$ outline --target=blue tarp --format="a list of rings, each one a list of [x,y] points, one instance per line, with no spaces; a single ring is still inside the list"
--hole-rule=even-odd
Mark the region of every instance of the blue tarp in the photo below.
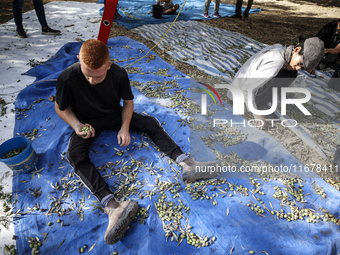
[[[128,0],[119,0],[117,9],[120,15],[123,15],[119,19],[115,20],[119,25],[123,26],[127,29],[130,29],[147,24],[157,24],[167,22],[172,22],[176,17],[179,11],[182,7],[184,3],[185,5],[177,20],[199,20],[204,19],[204,1],[194,0],[189,0],[185,3],[185,0],[174,0],[174,4],[179,4],[180,8],[175,14],[171,15],[162,15],[162,19],[156,19],[148,12],[152,10],[152,5],[156,4],[156,1],[146,0],[137,0],[132,2]],[[223,17],[229,17],[235,14],[235,5],[223,4],[221,2],[219,14]],[[215,18],[213,17],[214,11],[214,2],[212,2],[209,9],[210,19]],[[249,12],[250,14],[258,12],[262,10],[258,8],[259,9],[251,9]],[[100,15],[103,15],[104,7],[99,10]],[[104,0],[100,0],[96,3],[104,3]],[[242,12],[246,9],[242,6]]]
[[[26,213],[16,218],[14,223],[18,254],[31,254],[27,237],[39,237],[41,241],[45,235],[47,239],[40,248],[41,254],[77,254],[79,248],[86,244],[93,254],[111,254],[116,251],[120,254],[227,254],[248,254],[251,249],[257,254],[264,250],[269,254],[337,254],[340,250],[338,241],[340,237],[339,226],[329,220],[323,221],[323,215],[325,208],[336,217],[340,217],[338,201],[340,196],[336,190],[319,178],[301,179],[306,202],[297,204],[300,209],[308,209],[308,213],[322,217],[315,223],[309,223],[306,218],[289,222],[285,219],[280,219],[268,211],[290,212],[289,206],[280,205],[281,200],[273,198],[276,186],[284,190],[285,186],[279,180],[271,181],[255,178],[261,185],[259,189],[264,195],[249,193],[254,187],[247,176],[242,178],[228,178],[225,183],[218,180],[212,180],[213,185],[195,186],[212,199],[197,199],[187,192],[186,185],[182,182],[180,168],[161,153],[147,136],[137,133],[132,134],[132,144],[122,149],[116,142],[116,131],[103,132],[90,148],[90,157],[112,189],[122,191],[117,194],[120,198],[137,200],[142,208],[148,208],[149,214],[144,223],[134,222],[126,234],[117,244],[110,246],[104,243],[103,237],[107,226],[107,216],[98,209],[96,200],[74,175],[73,170],[64,159],[71,128],[58,117],[54,110],[54,103],[47,99],[54,94],[57,75],[65,68],[75,62],[81,43],[67,43],[49,62],[31,69],[27,74],[37,76],[37,81],[23,90],[17,97],[16,109],[27,109],[17,116],[14,133],[15,137],[38,128],[38,132],[32,140],[32,146],[39,155],[39,163],[36,171],[31,174],[13,176],[13,198],[16,202],[14,212],[20,209]],[[200,141],[200,135],[206,136],[208,131],[190,130],[184,104],[189,97],[197,98],[201,95],[188,89],[199,85],[151,52],[151,57],[145,58],[128,69],[135,97],[135,111],[144,113],[157,117],[167,131],[186,153],[191,152],[190,139],[199,142],[198,147],[207,153],[205,160],[212,160],[216,157],[210,148]],[[249,160],[265,160],[271,163],[300,164],[294,157],[269,135],[254,129],[248,135],[247,139],[239,144],[225,148],[217,143],[214,148],[227,155],[236,150],[239,157]],[[172,223],[175,235],[180,234],[179,229],[194,233],[194,239],[199,240],[207,238],[208,246],[197,248],[187,243],[187,237],[180,243],[164,235],[169,221],[163,223],[156,210],[156,206],[160,201],[163,205],[168,201],[177,206],[174,210],[181,211],[183,216],[178,224]],[[149,50],[146,46],[126,37],[118,37],[108,40],[111,59],[123,67],[134,62]],[[265,209],[262,217],[254,213],[248,203],[256,204]],[[165,191],[166,198],[162,201],[163,194],[159,186],[167,181],[175,191]],[[184,95],[183,103],[175,107],[170,107],[175,101],[168,98],[177,95]],[[325,191],[327,198],[323,198],[314,192],[316,185]],[[163,94],[163,98],[150,94],[150,87],[158,91],[158,95]],[[59,208],[66,215],[59,216],[53,208]],[[32,194],[39,188],[42,192],[40,196]],[[248,192],[240,192],[237,188],[242,189],[247,186]],[[124,151],[122,156],[117,155],[117,150]],[[185,212],[185,207],[190,207],[189,213]],[[205,122],[198,117],[197,122]],[[168,85],[169,89],[161,90]]]

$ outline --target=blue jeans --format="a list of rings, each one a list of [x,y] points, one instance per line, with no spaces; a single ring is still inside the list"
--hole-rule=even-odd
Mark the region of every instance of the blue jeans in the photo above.
[[[22,21],[22,8],[24,0],[13,0],[12,2],[13,10],[13,14],[15,23],[18,29],[19,28],[23,28]],[[36,14],[41,25],[41,27],[47,27],[47,23],[45,15],[45,13],[43,5],[43,0],[33,0],[34,7],[36,12]]]
[[[236,7],[236,11],[235,11],[237,15],[241,15],[242,13],[241,9],[242,7],[243,0],[237,0]],[[253,0],[248,0],[247,8],[246,9],[243,14],[243,15],[247,17],[249,13],[249,9],[250,10],[253,3]]]

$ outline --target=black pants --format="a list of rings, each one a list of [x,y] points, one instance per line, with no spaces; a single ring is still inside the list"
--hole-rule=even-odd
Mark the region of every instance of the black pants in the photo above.
[[[334,170],[337,171],[338,175],[340,176],[340,171],[339,173],[340,165],[340,147],[338,147],[335,152],[334,154],[334,158],[333,163],[335,167],[336,167],[338,168]]]
[[[13,0],[12,3],[14,20],[17,27],[18,28],[23,28],[22,19],[22,9],[24,1],[25,0]],[[47,24],[44,7],[43,4],[43,0],[33,0],[33,2],[36,14],[40,23],[41,27],[45,27],[48,25]]]
[[[94,165],[90,160],[89,155],[89,148],[92,143],[100,134],[103,130],[120,130],[122,123],[122,113],[118,113],[111,115],[96,119],[82,121],[91,125],[95,130],[95,137],[87,139],[80,138],[75,132],[71,134],[68,147],[67,156],[71,166],[75,169],[75,172],[87,187],[97,198],[100,201],[106,196],[112,193],[108,185],[104,180]],[[180,155],[183,153],[179,146],[173,141],[160,124],[156,118],[135,113],[133,114],[130,126],[130,131],[135,131],[145,133],[147,133],[159,148],[171,158],[175,160]]]
[[[241,15],[242,13],[242,9],[241,11],[243,0],[237,0],[236,5],[236,9],[235,13],[238,15]],[[248,0],[247,8],[246,9],[243,14],[243,15],[247,17],[249,13],[249,9],[250,10],[253,3],[253,0]]]
[[[322,59],[321,58],[320,63],[322,63],[326,65],[335,65],[336,63],[339,59],[340,54],[327,54],[325,55],[324,55]]]
[[[331,78],[329,82],[328,83],[328,87],[338,92],[340,92],[340,63],[339,63],[336,68],[336,69]],[[339,166],[340,168],[340,165]]]
[[[295,71],[284,69],[278,73],[276,77],[272,79],[265,85],[261,88],[259,90],[255,98],[255,102],[258,108],[261,107],[267,107],[267,103],[271,102],[272,104],[272,88],[274,87],[278,88],[278,93],[282,87],[288,87],[294,81],[297,76],[297,71]]]

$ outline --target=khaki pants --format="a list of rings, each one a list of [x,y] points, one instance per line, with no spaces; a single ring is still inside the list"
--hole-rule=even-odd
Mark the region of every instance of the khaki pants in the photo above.
[[[211,2],[211,0],[205,0],[205,4],[204,13],[208,13],[210,4]],[[218,13],[219,12],[220,0],[215,0],[215,4],[214,9],[215,13]]]

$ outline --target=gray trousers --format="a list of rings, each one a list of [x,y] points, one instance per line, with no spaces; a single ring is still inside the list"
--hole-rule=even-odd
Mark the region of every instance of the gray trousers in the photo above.
[[[210,4],[211,2],[211,0],[205,0],[205,4],[204,13],[208,13]],[[219,12],[220,0],[215,0],[215,4],[214,9],[215,13],[218,13]]]

